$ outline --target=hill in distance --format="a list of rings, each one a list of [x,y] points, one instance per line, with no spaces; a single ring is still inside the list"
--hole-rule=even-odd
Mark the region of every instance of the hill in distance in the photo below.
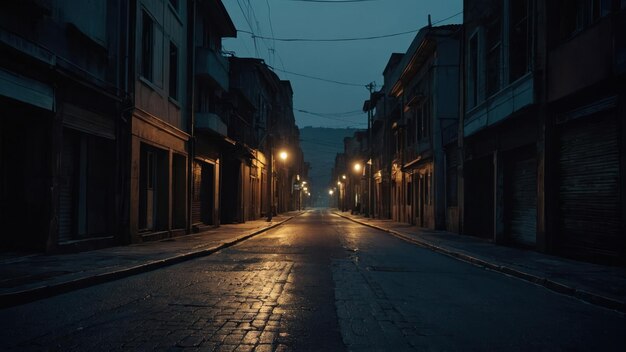
[[[331,175],[331,171],[334,166],[335,157],[337,153],[343,152],[343,138],[350,137],[360,129],[346,128],[335,128],[313,127],[308,126],[300,129],[300,145],[304,153],[305,160],[310,163],[309,177],[312,191],[312,198],[314,206],[328,206],[328,189]]]

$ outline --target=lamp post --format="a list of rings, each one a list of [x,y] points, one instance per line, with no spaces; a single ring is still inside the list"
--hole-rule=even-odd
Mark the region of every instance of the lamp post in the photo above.
[[[361,179],[363,175],[364,168],[362,164],[360,162],[356,162],[353,166],[355,173],[359,176],[358,181],[358,200],[356,205],[355,203],[358,212],[360,212],[363,207],[364,207],[363,200],[363,190],[361,186]],[[352,187],[356,187],[356,184],[355,186]]]
[[[286,161],[288,158],[288,154],[285,150],[281,150],[278,155],[281,160],[282,160],[283,164],[283,170],[285,170],[285,177],[282,179],[279,178],[278,183],[280,188],[278,190],[279,199],[278,200],[277,211],[280,211],[285,209],[281,209],[285,206],[284,191],[285,193],[285,186],[284,184],[288,178],[288,173],[286,169]]]

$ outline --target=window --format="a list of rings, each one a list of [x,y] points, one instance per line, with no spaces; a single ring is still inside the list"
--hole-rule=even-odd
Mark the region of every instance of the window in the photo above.
[[[561,40],[566,40],[580,31],[592,23],[607,15],[611,12],[612,4],[612,0],[561,0],[559,8],[559,35]],[[622,0],[622,9],[626,1]]]
[[[415,114],[413,114],[414,116],[407,121],[407,146],[411,146],[415,143],[416,129],[416,121]]]
[[[174,99],[178,100],[178,49],[176,45],[172,42],[170,42],[170,50],[169,73],[169,96]]]
[[[142,17],[142,33],[141,38],[142,42],[141,61],[141,75],[147,79],[152,81],[153,77],[154,39],[154,25],[151,17],[144,11]]]
[[[430,127],[431,123],[430,122],[431,118],[430,113],[430,107],[427,99],[419,108],[418,119],[418,137],[420,140],[428,140],[430,137]]]
[[[470,39],[469,44],[468,67],[468,83],[467,98],[469,106],[467,107],[471,108],[477,105],[478,101],[478,38],[478,34],[474,34]]]
[[[529,71],[529,20],[528,16],[529,12],[529,0],[510,0],[509,27],[510,34],[509,35],[509,82],[513,82]]]
[[[502,32],[500,16],[496,16],[496,19],[490,23],[486,30],[487,49],[486,58],[487,71],[486,84],[487,96],[490,96],[500,90],[501,84],[501,34]]]
[[[203,26],[203,47],[212,49],[217,52],[221,50],[221,44],[220,37],[216,35],[216,33],[211,29],[210,24],[211,23],[204,19]]]

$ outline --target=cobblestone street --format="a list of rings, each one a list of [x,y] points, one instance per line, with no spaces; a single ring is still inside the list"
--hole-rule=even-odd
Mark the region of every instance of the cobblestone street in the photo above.
[[[624,334],[626,322],[622,314],[594,306],[503,274],[486,270],[402,241],[382,232],[348,221],[324,211],[309,211],[285,224],[235,246],[202,258],[0,311],[0,350],[99,350],[277,351],[308,350],[316,351],[429,350],[623,350],[626,345]]]

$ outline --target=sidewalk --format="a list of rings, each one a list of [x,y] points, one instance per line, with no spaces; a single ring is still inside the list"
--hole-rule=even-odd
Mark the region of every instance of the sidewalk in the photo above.
[[[41,254],[25,256],[0,257],[0,308],[12,306],[25,303],[77,289],[86,287],[148,271],[187,260],[211,254],[275,227],[302,213],[292,212],[275,216],[271,222],[261,219],[240,224],[227,224],[201,233],[172,238],[160,241],[114,247],[72,254],[49,255]]]
[[[523,279],[546,287],[557,292],[579,298],[589,303],[626,313],[626,268],[606,266],[571,260],[528,250],[519,249],[495,244],[478,238],[440,231],[425,230],[417,227],[388,220],[369,219],[365,217],[334,211],[338,215],[364,225],[384,231],[407,241],[462,260],[496,271]]]

